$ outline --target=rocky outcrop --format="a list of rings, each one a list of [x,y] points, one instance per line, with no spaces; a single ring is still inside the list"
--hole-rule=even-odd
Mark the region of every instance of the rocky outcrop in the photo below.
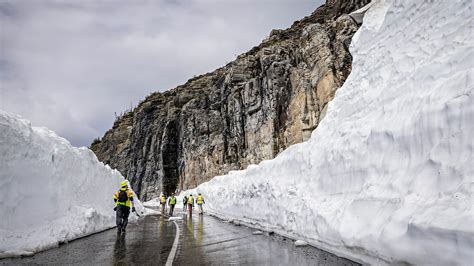
[[[224,174],[231,170],[242,169],[266,159],[271,159],[290,145],[307,140],[325,114],[327,104],[334,96],[336,90],[341,86],[351,70],[351,56],[348,50],[349,43],[359,25],[347,14],[367,4],[368,0],[328,0],[326,4],[320,7],[308,17],[296,22],[287,30],[273,30],[267,39],[229,64],[210,73],[191,79],[183,85],[163,93],[157,92],[150,95],[132,111],[117,119],[112,129],[106,132],[103,138],[94,142],[91,147],[99,159],[117,169],[129,179],[135,191],[145,200],[155,196],[162,191],[166,193],[194,187],[218,175]]]

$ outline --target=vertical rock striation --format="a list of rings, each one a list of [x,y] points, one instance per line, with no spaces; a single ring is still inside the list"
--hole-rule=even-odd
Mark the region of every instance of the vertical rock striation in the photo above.
[[[336,91],[344,82],[351,70],[351,57],[348,46],[359,25],[347,14],[367,4],[369,0],[328,0],[326,4],[320,7],[308,17],[296,22],[287,30],[273,30],[267,39],[246,53],[238,56],[236,60],[213,72],[190,79],[183,85],[163,93],[157,92],[150,95],[133,110],[119,118],[101,140],[94,141],[91,147],[99,159],[117,169],[130,180],[135,191],[145,200],[155,196],[162,191],[170,193],[176,190],[191,188],[216,176],[273,158],[290,145],[307,140],[325,114],[327,104],[333,97]]]

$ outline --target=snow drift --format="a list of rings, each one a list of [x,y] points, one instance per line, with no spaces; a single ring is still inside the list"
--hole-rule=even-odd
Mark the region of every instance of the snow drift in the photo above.
[[[67,241],[115,226],[115,215],[112,197],[124,179],[119,172],[99,162],[93,152],[86,148],[73,148],[68,141],[45,128],[32,127],[28,121],[0,110],[0,211],[2,215],[0,222],[0,258],[18,255],[26,255],[58,245],[58,243]],[[138,209],[142,209],[141,203],[137,201]]]
[[[382,263],[405,262],[425,265],[470,264],[474,261],[473,175],[473,132],[474,128],[473,71],[472,0],[456,1],[376,1],[365,15],[363,24],[352,40],[353,71],[328,107],[327,115],[306,143],[292,146],[274,159],[214,179],[189,192],[201,192],[206,198],[205,210],[226,219],[239,220],[257,227],[306,241],[321,248],[369,263]]]

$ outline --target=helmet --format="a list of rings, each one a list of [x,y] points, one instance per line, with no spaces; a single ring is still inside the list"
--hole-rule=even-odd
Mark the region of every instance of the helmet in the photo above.
[[[121,182],[121,187],[123,187],[128,186],[128,182],[125,180]]]

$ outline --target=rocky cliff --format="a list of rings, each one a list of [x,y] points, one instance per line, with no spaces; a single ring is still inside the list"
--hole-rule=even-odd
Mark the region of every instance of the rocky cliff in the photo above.
[[[347,14],[367,4],[368,0],[329,0],[308,17],[296,22],[287,30],[273,30],[267,39],[246,53],[238,56],[236,60],[212,72],[191,79],[184,84],[166,92],[157,92],[150,95],[133,110],[118,118],[111,129],[99,140],[94,141],[91,148],[100,160],[117,169],[130,180],[135,191],[145,200],[155,196],[162,191],[166,193],[194,187],[216,176],[273,158],[289,146],[306,140],[324,116],[327,104],[333,97],[336,90],[341,86],[351,70],[351,57],[348,46],[359,25],[352,17]]]

